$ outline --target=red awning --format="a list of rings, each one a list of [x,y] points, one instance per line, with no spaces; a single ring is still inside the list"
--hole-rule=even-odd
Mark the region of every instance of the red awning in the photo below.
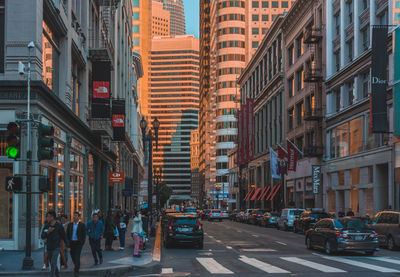
[[[267,200],[272,200],[270,199],[275,190],[276,186],[272,186],[271,184],[271,189],[266,199]]]
[[[270,188],[270,186],[266,187],[265,187],[263,191],[259,197],[258,200],[263,200],[264,198],[268,192]]]
[[[275,191],[270,200],[274,200],[272,199],[274,198],[276,194],[279,190],[281,186],[281,184],[280,184],[276,187]]]
[[[249,197],[254,190],[254,188],[252,188],[246,195],[244,199],[244,200],[248,200]]]
[[[258,194],[261,190],[261,188],[257,188],[255,192],[250,200],[255,200]]]

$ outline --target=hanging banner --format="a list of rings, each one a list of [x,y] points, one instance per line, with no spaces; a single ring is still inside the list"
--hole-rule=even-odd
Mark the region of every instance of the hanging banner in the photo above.
[[[109,172],[108,175],[108,182],[111,183],[124,183],[124,172]]]
[[[110,119],[111,115],[111,107],[110,103],[111,91],[110,92],[111,84],[111,63],[108,61],[92,61],[92,78],[91,87],[92,91],[91,100],[91,117],[94,118]]]
[[[370,112],[370,133],[380,133],[389,132],[386,97],[387,93],[387,42],[388,26],[384,25],[374,25],[372,31],[372,53],[371,76]]]
[[[243,141],[242,137],[243,135],[243,131],[242,127],[243,119],[242,109],[239,109],[238,112],[238,135],[237,152],[237,158],[239,167],[243,163],[242,159],[242,145]]]
[[[394,108],[393,117],[394,124],[393,131],[393,135],[396,136],[400,136],[400,28],[396,28],[394,32],[393,53],[393,61],[394,65],[393,68],[394,73],[393,98],[393,110]]]
[[[271,148],[270,149],[270,163],[271,177],[275,179],[280,179],[281,177],[279,173],[279,167],[278,163],[277,156],[276,152]]]
[[[112,117],[113,137],[113,141],[124,141],[125,139],[125,100],[123,99],[113,99],[112,102]]]
[[[243,143],[242,160],[243,164],[247,163],[248,161],[248,151],[249,147],[248,138],[248,122],[249,116],[248,109],[248,105],[247,103],[242,106],[243,112],[243,130]]]
[[[250,161],[254,159],[254,114],[253,116],[254,110],[254,99],[247,99],[248,107],[248,153],[248,161]]]
[[[287,143],[288,160],[287,169],[289,171],[296,171],[298,155],[298,152],[295,146],[288,140]]]
[[[109,98],[110,96],[110,82],[106,81],[93,81],[93,98]]]
[[[319,189],[321,184],[321,166],[319,165],[312,165],[312,180],[313,192],[314,194],[318,194],[319,193]]]
[[[125,115],[116,114],[115,116],[113,113],[112,118],[112,127],[125,127]]]

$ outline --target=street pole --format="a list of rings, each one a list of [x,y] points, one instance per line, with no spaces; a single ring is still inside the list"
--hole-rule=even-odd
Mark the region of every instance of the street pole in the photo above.
[[[32,270],[34,262],[31,256],[31,208],[32,204],[31,193],[31,185],[32,163],[31,140],[31,129],[30,106],[30,91],[31,69],[31,50],[34,46],[33,42],[28,43],[28,70],[27,93],[27,165],[26,172],[27,176],[26,183],[26,188],[27,192],[26,197],[26,243],[25,256],[23,261],[22,270]]]
[[[152,139],[151,134],[150,132],[148,136],[149,150],[148,148],[149,153],[149,157],[148,174],[148,207],[150,214],[152,211],[152,180],[153,176],[152,171]]]

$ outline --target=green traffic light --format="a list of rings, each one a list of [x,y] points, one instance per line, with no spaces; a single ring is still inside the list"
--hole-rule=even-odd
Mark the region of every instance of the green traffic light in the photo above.
[[[16,159],[18,156],[19,152],[18,148],[17,148],[13,146],[9,146],[6,150],[6,154],[9,158]]]

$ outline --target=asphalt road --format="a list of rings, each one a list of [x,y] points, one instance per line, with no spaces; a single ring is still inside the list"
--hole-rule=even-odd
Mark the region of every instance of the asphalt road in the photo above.
[[[372,258],[359,253],[349,253],[329,257],[322,252],[307,250],[304,243],[304,235],[256,226],[233,222],[227,220],[222,222],[212,222],[202,221],[205,234],[204,250],[193,249],[188,247],[178,247],[171,249],[163,249],[161,263],[153,267],[139,270],[128,276],[247,276],[293,276],[316,277],[321,275],[326,276],[352,276],[356,277],[383,276],[400,276],[400,252],[383,249],[377,252]]]

